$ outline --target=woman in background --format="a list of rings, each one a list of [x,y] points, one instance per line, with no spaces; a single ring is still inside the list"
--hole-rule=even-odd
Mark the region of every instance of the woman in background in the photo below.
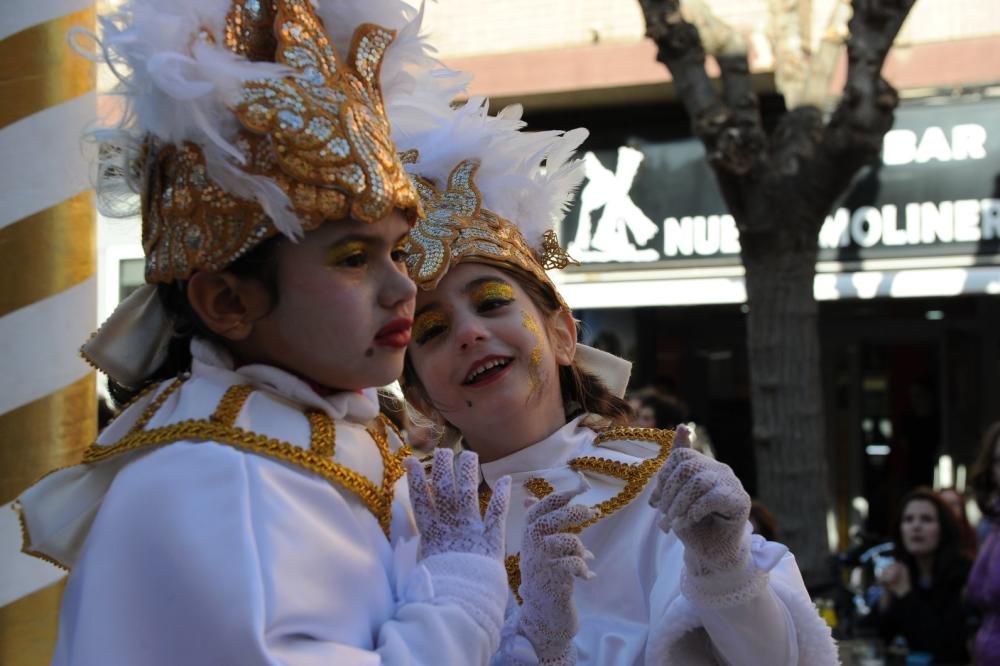
[[[971,564],[961,553],[957,524],[951,512],[938,495],[929,489],[921,487],[910,492],[903,499],[901,512],[895,528],[894,539],[896,560],[880,573],[878,579],[883,592],[875,609],[879,632],[888,643],[902,637],[910,650],[931,653],[937,663],[966,663],[969,658],[967,647],[967,610],[963,603],[962,596]]]

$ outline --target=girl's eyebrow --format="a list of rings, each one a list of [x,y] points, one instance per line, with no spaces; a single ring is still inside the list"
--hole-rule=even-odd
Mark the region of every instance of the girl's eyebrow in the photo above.
[[[330,246],[338,245],[350,242],[361,242],[373,245],[385,242],[381,237],[371,234],[357,233],[353,233],[332,240],[327,244]]]

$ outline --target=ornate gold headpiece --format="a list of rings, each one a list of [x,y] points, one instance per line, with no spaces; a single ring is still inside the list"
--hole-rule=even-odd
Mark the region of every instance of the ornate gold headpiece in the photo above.
[[[410,276],[422,289],[433,290],[452,266],[468,261],[490,264],[514,269],[527,274],[551,292],[560,303],[564,304],[557,290],[546,273],[547,269],[562,268],[574,262],[559,245],[555,232],[551,230],[544,232],[539,252],[533,249],[517,225],[482,207],[482,198],[474,180],[479,164],[478,160],[466,160],[459,163],[451,172],[445,189],[441,190],[424,177],[413,177],[425,212],[425,217],[419,220],[410,233],[407,264]]]
[[[411,221],[419,216],[420,201],[394,150],[379,83],[381,61],[396,32],[364,23],[355,32],[345,63],[340,60],[309,0],[235,0],[227,16],[224,39],[227,49],[252,61],[273,61],[296,72],[292,77],[245,80],[239,99],[230,109],[241,126],[233,143],[246,160],[238,167],[247,175],[258,178],[258,187],[281,190],[300,224],[292,229],[281,228],[254,198],[236,195],[211,178],[201,147],[191,141],[179,145],[147,140],[142,193],[143,233],[147,282],[165,282],[189,277],[196,269],[221,269],[263,240],[282,232],[292,235],[347,216],[366,222],[378,221],[397,208],[408,212]],[[205,30],[199,37],[212,43],[212,34]]]

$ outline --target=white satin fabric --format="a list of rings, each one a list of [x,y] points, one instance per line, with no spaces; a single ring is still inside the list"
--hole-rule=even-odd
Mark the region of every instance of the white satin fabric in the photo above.
[[[369,509],[352,494],[296,466],[217,443],[182,441],[56,472],[29,489],[20,499],[34,548],[73,567],[64,596],[54,664],[114,666],[206,665],[486,664],[497,647],[506,587],[502,565],[478,556],[440,555],[416,564],[417,539],[404,478],[395,484],[390,541]],[[147,428],[210,416],[228,386],[249,383],[263,390],[253,393],[236,421],[236,426],[308,448],[310,429],[302,407],[320,408],[336,420],[335,460],[381,483],[381,459],[365,428],[378,409],[374,391],[320,396],[303,381],[273,367],[247,366],[234,371],[230,360],[209,346],[195,342],[192,375],[161,407]],[[126,432],[154,394],[130,408],[101,435],[100,443],[114,443]],[[467,604],[476,603],[483,615],[473,619]],[[402,444],[390,434],[393,451]]]
[[[831,634],[812,606],[793,557],[784,546],[753,536],[752,559],[758,569],[769,572],[768,587],[746,605],[718,610],[701,607],[681,594],[680,585],[684,567],[684,547],[673,534],[659,530],[657,513],[647,504],[652,482],[630,503],[580,533],[585,546],[596,555],[589,564],[596,576],[590,581],[576,581],[574,595],[581,623],[575,642],[580,663],[604,666],[730,664],[772,666],[820,666],[837,663]],[[577,487],[581,473],[569,468],[567,461],[578,456],[593,456],[634,464],[657,455],[658,445],[638,440],[610,441],[594,446],[595,432],[581,424],[580,416],[544,440],[504,458],[482,465],[483,478],[491,487],[501,476],[510,474],[513,480],[507,533],[509,554],[519,551],[529,494],[523,483],[534,477],[545,478],[557,492]],[[590,472],[582,472],[591,487],[577,501],[591,506],[619,493],[624,482]],[[502,650],[521,663],[527,662],[525,644],[506,633]],[[800,646],[819,642],[820,649],[800,651]],[[804,661],[807,652],[813,660]]]

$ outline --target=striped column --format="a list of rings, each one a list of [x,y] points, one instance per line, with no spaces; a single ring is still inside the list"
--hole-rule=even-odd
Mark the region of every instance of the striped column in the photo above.
[[[96,116],[94,65],[69,50],[65,35],[72,26],[95,27],[93,0],[15,0],[0,13],[0,170],[0,392],[0,663],[9,666],[48,665],[55,642],[62,573],[52,566],[20,554],[20,536],[17,521],[8,504],[43,473],[55,467],[78,462],[82,450],[95,436],[96,400],[94,375],[76,351],[96,325],[95,216],[90,177],[92,160],[80,137]]]

